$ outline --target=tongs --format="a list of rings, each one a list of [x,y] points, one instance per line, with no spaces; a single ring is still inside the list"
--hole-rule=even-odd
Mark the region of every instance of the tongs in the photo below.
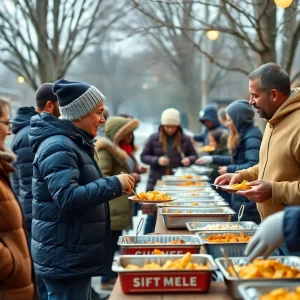
[[[239,226],[240,222],[240,221],[242,218],[244,211],[244,206],[243,203],[240,207],[238,214],[238,221],[237,226]]]
[[[143,227],[144,222],[144,218],[141,218],[138,224],[136,232],[135,240],[135,244],[137,243],[137,239],[138,235],[142,229]]]
[[[230,266],[232,269],[235,275],[238,279],[242,279],[241,278],[239,274],[236,270],[234,266],[229,258],[227,253],[223,247],[221,247],[220,250],[223,255],[225,258],[227,262],[228,266]]]

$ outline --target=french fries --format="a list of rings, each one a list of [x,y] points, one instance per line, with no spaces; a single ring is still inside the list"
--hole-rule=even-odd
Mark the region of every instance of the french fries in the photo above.
[[[239,184],[236,184],[230,185],[230,189],[231,188],[235,190],[247,190],[251,189],[251,186],[248,186],[246,183],[249,181],[243,180],[243,182]]]
[[[206,238],[203,238],[207,241],[213,243],[231,243],[244,242],[248,242],[251,238],[251,236],[249,236],[245,235],[242,231],[238,234],[229,233],[223,234],[218,234],[212,235]]]
[[[271,278],[275,279],[282,278],[300,278],[300,271],[295,267],[286,265],[282,263],[275,260],[265,260],[255,259],[253,263],[248,264],[244,266],[234,265],[235,270],[239,273],[240,277],[244,279],[261,278]],[[230,266],[227,270],[231,277],[236,277],[234,272]]]
[[[161,266],[154,262],[150,263],[151,264],[146,264],[142,267],[137,266],[132,264],[127,265],[124,269],[131,270],[204,270],[209,269],[209,265],[205,265],[194,263],[191,262],[191,253],[187,252],[182,258],[174,260],[168,260]],[[153,252],[155,255],[154,251],[158,249],[155,249]]]
[[[259,300],[300,300],[300,286],[297,286],[294,292],[289,292],[287,289],[283,288],[278,288],[273,290],[267,294],[263,295],[259,297]]]
[[[160,193],[159,191],[153,190],[155,191],[150,191],[146,193],[144,192],[140,192],[138,195],[141,200],[147,200],[152,201],[169,200],[173,199],[166,193]]]

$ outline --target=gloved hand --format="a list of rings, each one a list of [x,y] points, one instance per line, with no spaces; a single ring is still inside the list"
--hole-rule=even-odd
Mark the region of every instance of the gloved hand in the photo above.
[[[206,155],[208,156],[203,156],[199,158],[195,161],[195,164],[201,165],[208,164],[212,163],[213,159],[213,158],[214,157],[210,156]]]
[[[158,164],[161,166],[168,166],[169,164],[169,158],[165,157],[166,156],[161,156],[160,158],[159,156]]]
[[[245,250],[245,255],[249,256],[249,261],[251,261],[258,256],[262,256],[266,258],[271,254],[272,254],[274,250],[278,248],[284,243],[283,226],[284,215],[284,211],[280,211],[266,218],[260,225],[254,236],[250,240]]]
[[[135,181],[133,177],[128,174],[118,174],[120,175],[116,175],[116,176],[119,180],[122,186],[122,192],[127,194],[131,194],[135,184]]]

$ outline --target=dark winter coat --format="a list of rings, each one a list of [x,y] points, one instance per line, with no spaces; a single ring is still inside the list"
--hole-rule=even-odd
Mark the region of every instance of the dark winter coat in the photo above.
[[[213,156],[213,163],[222,166],[227,166],[227,173],[233,173],[239,170],[248,168],[253,166],[257,164],[259,160],[259,154],[260,146],[262,138],[262,134],[258,127],[252,126],[247,127],[240,130],[240,135],[238,143],[237,148],[233,151],[232,156]],[[256,223],[260,223],[260,218],[256,207],[256,203],[249,200],[247,198],[237,194],[233,194],[231,198],[231,207],[237,212],[242,204],[246,205],[242,221],[253,221]],[[237,215],[232,218],[233,221],[236,221]]]
[[[91,137],[67,120],[60,120],[50,114],[44,113],[32,118],[29,139],[31,149],[35,154],[33,174],[32,242],[31,249],[36,271],[41,277],[57,279],[80,277],[89,277],[103,275],[107,272],[111,264],[110,237],[110,221],[108,201],[122,195],[122,186],[116,176],[103,178],[94,155],[94,147]]]
[[[11,179],[12,187],[22,207],[25,218],[26,226],[29,233],[31,233],[32,211],[32,184],[33,168],[32,164],[34,159],[34,155],[31,151],[29,147],[29,143],[28,134],[30,127],[30,121],[31,117],[37,114],[37,113],[33,107],[23,107],[18,109],[16,116],[13,121],[12,132],[15,135],[11,147],[12,151],[16,154],[17,160],[13,164],[15,171],[11,173]]]
[[[289,207],[285,208],[284,221],[283,228],[285,240],[285,243],[287,247],[290,252],[299,252],[300,250],[300,207],[291,206],[293,207]]]
[[[146,164],[150,165],[150,171],[147,186],[147,191],[153,190],[157,180],[166,174],[166,167],[160,166],[158,163],[159,157],[163,156],[167,154],[167,152],[163,150],[163,145],[161,141],[161,136],[162,128],[160,128],[160,132],[152,134],[149,138],[145,145],[141,154],[141,161]],[[180,142],[179,140],[180,148],[182,153],[181,154],[177,147],[172,149],[172,155],[168,169],[169,169],[170,174],[173,174],[173,168],[182,167],[181,159],[183,159],[182,154],[186,157],[190,159],[191,163],[194,163],[198,156],[194,147],[191,141],[190,137],[182,133],[180,128],[181,133]]]

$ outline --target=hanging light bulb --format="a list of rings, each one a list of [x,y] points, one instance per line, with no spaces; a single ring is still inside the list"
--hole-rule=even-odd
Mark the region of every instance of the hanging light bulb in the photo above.
[[[207,34],[206,32],[208,38],[211,40],[213,40],[213,41],[218,39],[219,37],[219,31],[215,30],[209,30],[208,32],[207,30]]]
[[[292,4],[293,0],[274,0],[275,4],[279,7],[282,8],[286,8],[290,6]]]

